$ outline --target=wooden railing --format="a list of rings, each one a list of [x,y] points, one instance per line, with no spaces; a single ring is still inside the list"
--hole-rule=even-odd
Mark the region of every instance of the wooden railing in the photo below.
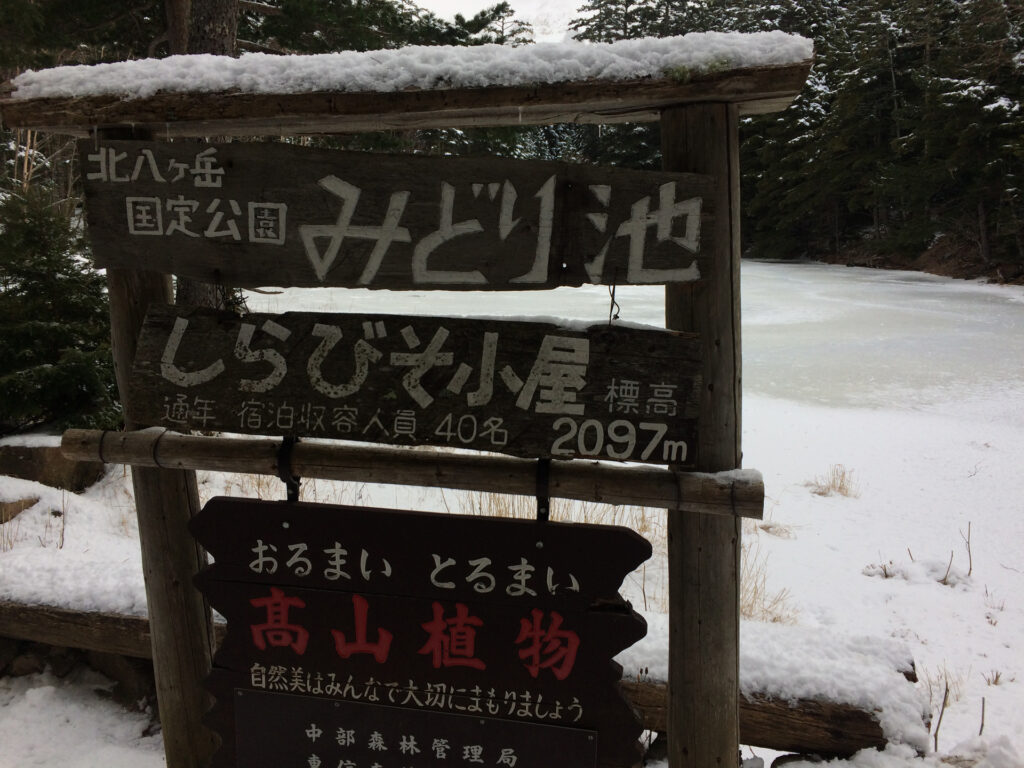
[[[740,695],[740,732],[742,743],[780,751],[834,757],[850,755],[862,749],[885,747],[886,739],[876,714],[848,703],[814,699],[785,700],[764,694],[750,693]],[[143,617],[97,612],[83,612],[43,605],[29,606],[0,600],[0,636],[137,658],[152,658],[149,621]],[[621,685],[624,694],[640,712],[646,729],[658,732],[667,731],[667,685],[660,681],[623,681]],[[226,624],[215,624],[218,645],[226,630]]]

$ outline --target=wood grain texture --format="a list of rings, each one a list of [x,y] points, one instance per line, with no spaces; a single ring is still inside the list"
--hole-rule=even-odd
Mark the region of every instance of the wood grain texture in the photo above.
[[[0,636],[57,646],[117,654],[135,658],[153,658],[149,622],[146,618],[103,612],[86,612],[48,605],[27,605],[11,601],[0,601]]]
[[[567,163],[486,158],[448,158],[323,150],[282,143],[112,142],[79,141],[89,235],[96,264],[157,271],[228,286],[363,287],[374,289],[535,290],[565,285],[659,283],[697,280],[712,243],[714,211],[709,195],[713,180],[701,175],[635,171]]]
[[[232,745],[245,765],[270,765],[263,759],[253,762],[242,758],[247,743],[260,737],[241,714],[247,696],[279,693],[269,676],[251,670],[283,668],[311,683],[289,688],[297,707],[313,710],[375,701],[387,709],[354,707],[350,713],[361,728],[393,733],[391,719],[411,719],[410,727],[431,709],[442,734],[467,718],[485,734],[510,725],[558,726],[597,732],[596,765],[617,768],[639,762],[640,719],[617,690],[622,668],[612,658],[644,636],[647,624],[618,593],[623,580],[651,555],[651,544],[629,528],[359,507],[218,497],[210,500],[189,528],[215,559],[195,581],[230,628],[216,655],[212,689],[220,709],[235,708],[234,722],[219,721],[224,748],[218,753],[216,765],[234,766]],[[509,737],[522,757],[534,731],[511,727]],[[398,687],[443,693],[434,704],[420,696],[395,695]],[[336,687],[311,682],[336,676],[350,684]],[[295,739],[303,736],[304,726],[290,735],[292,759]],[[235,682],[226,689],[220,683],[227,675]],[[495,736],[483,740],[496,753]]]
[[[669,78],[632,81],[593,81],[530,86],[371,93],[240,94],[232,93],[157,94],[147,98],[127,100],[113,96],[50,99],[0,100],[0,113],[6,126],[85,136],[98,128],[116,125],[150,126],[160,138],[308,134],[455,127],[550,124],[566,122],[612,123],[658,120],[661,109],[694,102],[715,101],[737,103],[745,115],[783,110],[802,89],[812,64],[810,60],[791,65],[752,69],[733,69],[704,74],[684,81]]]
[[[215,737],[200,721],[209,699],[201,683],[211,666],[213,636],[211,611],[202,596],[191,586],[191,579],[205,561],[205,554],[184,532],[189,518],[199,510],[198,489],[194,471],[135,467],[132,472],[144,576],[152,629],[154,668],[167,765],[198,768],[207,762],[215,747]],[[171,301],[170,276],[148,271],[108,269],[107,276],[114,364],[121,401],[130,407],[129,392],[130,371],[143,319],[150,304]],[[125,138],[122,131],[111,131],[103,140]],[[126,418],[126,427],[142,426]]]
[[[201,683],[211,664],[212,627],[210,610],[202,596],[191,585],[191,578],[198,571],[204,557],[200,549],[183,532],[188,519],[199,510],[198,490],[194,471],[134,467],[132,473],[146,591],[152,623],[153,659],[167,764],[202,767],[214,750],[214,736],[200,721],[209,699]],[[107,271],[115,368],[122,402],[129,403],[128,372],[144,314],[150,303],[169,301],[169,281],[162,274],[114,269]]]
[[[844,703],[812,699],[785,700],[756,693],[739,697],[740,740],[743,744],[786,752],[819,755],[823,757],[847,757],[862,749],[886,747],[886,740],[875,714]],[[668,718],[668,687],[665,683],[623,681],[621,685],[626,695],[644,715],[644,728],[662,733],[670,730]]]
[[[741,743],[772,749],[833,757],[850,755],[861,749],[885,747],[885,739],[875,713],[862,710],[851,704],[814,699],[784,700],[755,693],[739,698]],[[146,618],[104,613],[87,613],[52,606],[26,605],[0,600],[0,636],[141,658],[151,658],[152,651],[149,639],[149,623]],[[642,714],[645,728],[661,732],[667,728],[667,692],[665,683],[622,681],[620,685],[627,698]],[[226,633],[226,625],[218,623],[215,627],[219,643]]]
[[[530,458],[594,458],[687,466],[693,464],[701,366],[700,346],[693,335],[604,324],[583,327],[550,323],[416,316],[292,312],[279,315],[256,313],[244,315],[201,309],[152,306],[139,341],[129,397],[131,416],[142,422],[174,429],[325,438],[408,446],[428,445],[504,453]]]
[[[467,619],[480,620],[480,625],[451,629],[466,642],[460,648],[485,666],[479,669],[461,664],[432,664],[428,630],[433,605],[420,599],[359,594],[366,611],[365,638],[353,624],[356,595],[342,591],[286,587],[276,594],[302,604],[287,610],[287,621],[307,633],[301,655],[289,646],[255,645],[254,636],[269,618],[265,608],[254,608],[252,602],[273,596],[268,585],[200,579],[201,586],[215,607],[228,619],[228,632],[217,654],[210,687],[221,710],[233,707],[236,691],[271,692],[275,687],[258,670],[286,669],[292,681],[297,668],[310,683],[290,690],[322,702],[367,700],[388,706],[395,716],[429,710],[455,719],[473,710],[474,690],[477,698],[477,716],[485,725],[498,720],[532,724],[569,726],[598,732],[597,766],[624,768],[639,763],[640,718],[618,691],[621,668],[611,660],[617,649],[644,634],[644,621],[627,610],[561,610],[531,615],[529,605],[518,607],[478,600],[462,603]],[[546,630],[554,620],[556,636],[540,662],[556,661],[551,669],[539,669],[535,678],[518,654],[530,651],[530,641],[516,642],[524,619]],[[234,766],[229,745],[243,742],[247,727],[231,717],[232,724],[220,731],[225,747],[218,754],[217,765]],[[568,676],[557,680],[551,670],[566,670],[555,651],[568,647],[569,638],[579,638]],[[433,603],[443,618],[455,619],[457,605],[449,601]],[[387,719],[364,724],[364,728],[387,731]],[[463,662],[457,646],[452,646],[452,658]],[[431,688],[443,695],[423,697]],[[480,698],[490,699],[490,707],[481,704]],[[415,696],[405,695],[407,690],[420,692]]]
[[[739,578],[741,527],[738,520],[686,514],[670,517],[668,523],[670,630],[668,755],[672,768],[702,768],[734,764],[739,746]],[[709,275],[699,284],[666,287],[666,327],[698,333],[705,346],[703,392],[699,424],[700,440],[697,468],[703,471],[726,471],[740,466],[739,237],[738,119],[735,108],[725,104],[705,104],[664,111],[661,123],[663,168],[713,174],[717,181],[716,250]]]
[[[536,492],[537,461],[507,457],[468,455],[427,449],[419,450],[301,442],[294,446],[288,471],[294,476],[358,482],[425,486],[534,496]],[[716,474],[679,472],[658,467],[618,466],[605,463],[577,461],[551,461],[549,487],[551,497],[669,509],[671,517],[678,511],[761,519],[763,512],[764,489],[762,477],[755,472]],[[205,470],[278,476],[277,458],[281,442],[263,439],[190,436],[156,430],[117,432],[69,430],[63,436],[62,449],[68,457],[96,459],[139,466]]]
[[[202,582],[236,582],[313,590],[352,591],[369,598],[378,595],[428,601],[482,602],[489,606],[510,605],[518,610],[534,608],[583,611],[598,603],[611,607],[624,604],[618,592],[624,579],[652,555],[651,544],[633,530],[620,526],[553,522],[474,515],[457,515],[334,504],[256,500],[220,496],[210,499],[188,528],[215,560],[203,571]],[[510,575],[524,557],[532,567],[525,572],[527,589],[520,589]],[[346,548],[345,563],[332,563],[332,555],[325,551],[341,536]],[[306,545],[301,558],[289,566],[291,548],[297,541]],[[257,540],[264,557],[253,559]],[[613,652],[613,656],[633,642],[634,637]],[[360,560],[362,550],[368,552],[366,564]]]

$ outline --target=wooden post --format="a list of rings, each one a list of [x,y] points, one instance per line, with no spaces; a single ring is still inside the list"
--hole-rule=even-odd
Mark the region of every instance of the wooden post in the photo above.
[[[202,684],[211,669],[213,638],[212,614],[205,599],[192,583],[192,578],[205,563],[205,554],[192,538],[185,525],[200,509],[195,471],[133,468],[132,472],[150,624],[158,704],[167,765],[176,768],[199,768],[207,764],[217,746],[215,735],[200,723],[211,701]],[[171,303],[171,277],[157,273],[119,269],[107,269],[114,365],[122,404],[130,392],[128,381],[143,320],[149,303]],[[99,138],[127,138],[120,132],[103,132]],[[129,429],[145,426],[127,423]]]
[[[741,520],[678,511],[668,515],[669,609],[670,616],[668,750],[670,768],[704,768],[739,765],[739,576]],[[735,105],[709,103],[664,110],[660,118],[664,170],[705,173],[717,178],[715,251],[710,270],[699,282],[666,287],[666,327],[700,333],[705,345],[704,389],[699,420],[698,471],[725,471],[740,466],[739,189],[738,160],[738,116]]]

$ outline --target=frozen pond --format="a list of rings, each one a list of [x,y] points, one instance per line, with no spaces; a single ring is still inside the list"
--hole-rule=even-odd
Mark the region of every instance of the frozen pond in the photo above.
[[[744,262],[742,288],[745,391],[821,404],[914,407],[997,396],[1021,400],[1024,395],[1024,290],[1018,287],[1000,287],[909,272],[896,272],[813,264],[771,264]]]
[[[1016,419],[1024,419],[1024,290],[904,272],[813,264],[742,262],[743,383],[745,392],[824,405],[916,408],[960,401],[965,408],[977,400],[1007,398]],[[611,299],[606,287],[590,286],[549,291],[511,293],[384,291],[324,289],[289,290],[275,295],[251,295],[251,309],[277,312],[297,309],[343,312],[371,312],[473,316],[553,316],[607,322]],[[615,296],[621,320],[660,326],[663,322],[664,291],[659,287],[619,287]]]

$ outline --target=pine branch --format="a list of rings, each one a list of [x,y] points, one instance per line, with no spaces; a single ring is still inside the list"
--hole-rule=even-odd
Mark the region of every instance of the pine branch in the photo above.
[[[277,6],[274,6],[254,0],[239,0],[238,7],[240,12],[249,12],[265,16],[283,15],[283,9]]]
[[[236,39],[236,45],[238,49],[253,52],[258,52],[276,55],[284,55],[288,52],[280,48],[267,46],[263,44],[241,39]]]

